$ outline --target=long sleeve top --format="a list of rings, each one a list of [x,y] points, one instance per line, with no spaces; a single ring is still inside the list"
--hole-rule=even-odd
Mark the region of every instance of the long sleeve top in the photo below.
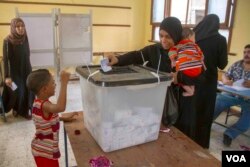
[[[168,49],[167,51],[162,48],[160,44],[154,44],[144,47],[143,49],[136,51],[132,51],[125,54],[117,57],[118,59],[118,65],[122,66],[123,65],[138,64],[142,65],[144,62],[148,61],[147,65],[146,66],[157,70],[158,68],[159,63],[160,63],[159,70],[163,72],[171,72],[171,62],[168,55]]]

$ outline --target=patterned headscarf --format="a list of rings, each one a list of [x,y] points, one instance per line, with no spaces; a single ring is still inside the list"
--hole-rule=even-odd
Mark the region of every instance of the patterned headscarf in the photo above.
[[[24,24],[23,20],[20,18],[15,18],[11,20],[10,29],[10,33],[7,38],[9,42],[10,42],[14,45],[18,45],[23,43],[25,41],[26,37],[26,29],[25,32],[23,35],[19,35],[16,30],[16,27],[17,23],[22,22]]]

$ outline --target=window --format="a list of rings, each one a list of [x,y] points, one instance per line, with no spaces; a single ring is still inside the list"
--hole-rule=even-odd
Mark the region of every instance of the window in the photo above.
[[[228,42],[228,45],[230,45],[231,34],[233,21],[234,16],[235,4],[237,0],[152,0],[151,22],[152,28],[152,41],[159,41],[159,27],[160,23],[165,17],[172,16],[179,18],[183,26],[192,28],[204,18],[207,14],[211,14],[213,13],[218,15],[220,19],[220,33],[225,36]]]
[[[181,23],[184,24],[195,24],[200,21],[200,18],[204,16],[205,10],[206,0],[173,0],[172,2],[171,0],[170,12],[170,16],[174,16],[180,19]]]

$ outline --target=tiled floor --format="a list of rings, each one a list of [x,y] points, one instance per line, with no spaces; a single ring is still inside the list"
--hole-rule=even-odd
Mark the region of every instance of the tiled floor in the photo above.
[[[26,120],[20,117],[16,118],[12,117],[12,113],[8,113],[7,116],[8,121],[6,124],[1,117],[0,120],[0,167],[36,167],[32,156],[30,147],[30,143],[35,131],[33,123],[31,120]],[[220,160],[221,158],[221,150],[241,150],[240,145],[244,145],[250,147],[250,138],[243,135],[241,135],[233,141],[231,147],[224,147],[222,142],[222,138],[225,128],[217,124],[213,124],[211,133],[210,153]],[[78,81],[71,81],[68,87],[68,91],[67,112],[74,111],[78,111],[82,110],[80,85]],[[60,159],[60,166],[63,167],[65,166],[64,148],[63,132],[63,128],[61,127],[60,136],[60,147],[62,156]],[[69,157],[69,166],[76,166],[75,159],[69,144],[68,143]],[[223,123],[226,116],[222,115],[216,120]],[[231,124],[238,118],[234,117],[230,117],[229,120],[230,120],[228,124]],[[250,130],[246,133],[250,136]],[[53,97],[52,101],[56,99]],[[62,127],[62,122],[60,126]]]

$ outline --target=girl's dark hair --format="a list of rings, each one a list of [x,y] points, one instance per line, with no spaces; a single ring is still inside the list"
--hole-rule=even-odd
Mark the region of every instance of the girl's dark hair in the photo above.
[[[184,27],[182,31],[182,39],[185,39],[193,35],[194,33],[195,32],[191,29],[187,27]]]
[[[37,95],[43,86],[47,85],[49,82],[51,78],[51,76],[50,72],[46,69],[37,69],[39,70],[32,71],[28,76],[27,81],[26,79],[26,84],[29,90],[30,90],[35,94]]]
[[[250,44],[247,44],[244,48],[244,49],[249,48],[250,48]]]

